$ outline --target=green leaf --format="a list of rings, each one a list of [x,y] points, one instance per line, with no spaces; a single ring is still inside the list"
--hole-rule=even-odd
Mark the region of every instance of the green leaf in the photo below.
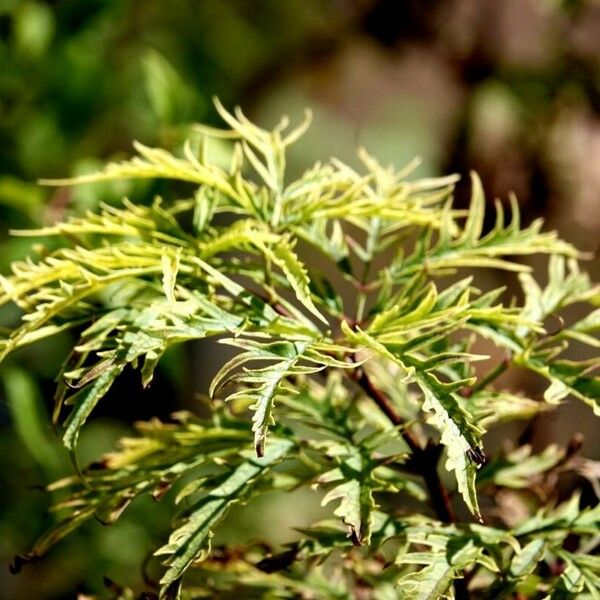
[[[472,199],[465,228],[453,238],[451,234],[457,228],[450,210],[446,210],[441,228],[443,233],[435,246],[431,246],[431,236],[424,232],[412,254],[405,259],[402,255],[391,267],[391,274],[395,281],[403,281],[425,267],[430,275],[441,275],[451,273],[460,268],[495,268],[521,272],[530,270],[524,265],[503,257],[541,253],[574,257],[578,254],[572,246],[558,239],[555,232],[541,233],[542,221],[538,219],[525,229],[521,229],[518,202],[511,196],[512,223],[505,227],[503,209],[500,203],[496,203],[496,222],[494,227],[488,234],[481,237],[484,202],[480,181],[476,175],[472,173]]]
[[[189,147],[186,147],[185,158],[179,158],[161,148],[151,148],[135,141],[133,146],[139,155],[130,160],[119,163],[109,163],[102,172],[68,179],[62,179],[42,180],[41,183],[54,186],[73,185],[118,179],[144,179],[165,178],[179,180],[212,187],[234,200],[239,200],[239,195],[230,183],[227,174],[213,164],[202,164],[192,153]]]
[[[107,370],[96,378],[92,383],[84,387],[70,398],[68,402],[74,405],[65,422],[65,431],[63,435],[63,442],[66,448],[72,452],[75,450],[80,430],[95,406],[99,401],[109,390],[122,369],[119,367],[112,366],[107,368]]]
[[[529,419],[547,410],[548,406],[542,402],[536,401],[517,394],[504,391],[497,392],[489,390],[482,390],[468,397],[464,403],[469,413],[471,413],[480,428],[485,429],[496,424],[514,420],[524,420]]]
[[[392,361],[400,367],[404,373],[404,381],[415,381],[424,393],[422,407],[427,416],[427,422],[440,431],[440,441],[447,449],[446,469],[455,473],[459,490],[466,504],[477,518],[481,519],[475,488],[475,479],[478,464],[482,463],[480,444],[481,429],[476,426],[471,415],[462,407],[461,402],[453,391],[464,382],[449,384],[441,383],[431,371],[432,366],[444,359],[434,357],[427,363],[418,359],[413,354],[403,353],[396,349],[392,352],[383,344],[364,331],[352,331],[346,322],[342,322],[342,331],[349,340],[375,352],[383,358]],[[375,329],[385,329],[384,325],[389,322],[389,317],[383,317],[375,322]],[[427,310],[417,309],[416,321]],[[427,306],[431,307],[435,303],[427,301]]]
[[[596,556],[589,556],[582,554],[576,554],[563,550],[559,550],[557,554],[560,559],[564,561],[565,565],[564,570],[554,588],[550,597],[551,600],[557,600],[565,598],[572,598],[581,597],[584,592],[594,600],[600,600],[600,559]]]
[[[588,275],[580,272],[578,264],[575,260],[566,261],[562,256],[555,255],[550,257],[548,268],[548,284],[543,290],[531,275],[526,273],[520,274],[519,278],[525,295],[525,304],[522,311],[523,318],[533,322],[541,322],[550,315],[569,305],[586,300],[597,293],[597,289],[592,287]],[[528,331],[528,327],[521,327],[518,333],[522,338]]]
[[[256,452],[259,457],[263,455],[268,430],[271,423],[273,405],[286,378],[295,375],[315,373],[331,365],[341,366],[336,360],[320,351],[318,344],[300,340],[295,342],[287,341],[276,341],[264,343],[240,338],[221,340],[226,344],[245,350],[225,364],[212,381],[209,392],[212,397],[224,386],[238,385],[242,388],[227,395],[227,401],[241,401],[249,408],[254,410],[253,425]],[[239,368],[248,363],[266,361],[270,363],[266,368],[245,369],[240,372]]]
[[[204,465],[211,465],[212,461],[227,458],[233,463],[238,460],[240,449],[252,439],[246,423],[221,414],[211,422],[202,421],[184,413],[173,415],[174,423],[164,424],[156,420],[136,424],[138,436],[125,438],[120,441],[120,449],[109,453],[84,472],[85,480],[78,476],[65,478],[49,486],[49,491],[59,491],[61,500],[52,508],[59,516],[56,523],[38,539],[28,556],[32,559],[43,555],[53,545],[88,520],[95,518],[107,524],[116,521],[135,497],[150,493],[157,500],[182,477]]]
[[[378,487],[373,477],[373,465],[364,459],[359,449],[350,446],[347,451],[347,455],[341,462],[339,468],[327,472],[319,477],[318,483],[326,483],[343,480],[343,482],[334,486],[323,498],[321,505],[325,506],[331,502],[339,500],[339,506],[333,511],[350,530],[350,537],[354,545],[368,544],[370,542],[375,506],[373,495],[373,489]]]
[[[534,539],[525,546],[518,552],[514,556],[510,564],[510,573],[512,577],[519,578],[523,577],[531,573],[536,569],[546,550],[546,542],[542,539]]]
[[[358,546],[364,542],[368,542],[370,535],[370,529],[365,523],[369,519],[370,511],[374,506],[372,495],[370,490],[363,488],[358,480],[350,480],[339,485],[330,490],[325,496],[322,501],[322,505],[324,506],[333,501],[340,500],[339,506],[334,510],[334,514],[340,517],[345,525],[350,528],[352,538]]]
[[[499,546],[505,544],[511,547],[518,546],[517,541],[505,532],[478,525],[470,526],[469,531],[460,531],[455,526],[432,522],[426,522],[420,517],[407,522],[404,531],[407,545],[401,546],[395,562],[404,569],[412,565],[425,565],[420,569],[411,571],[398,579],[398,586],[404,597],[413,600],[430,600],[454,597],[452,587],[455,580],[464,577],[466,571],[480,565],[493,572],[498,572]]]
[[[424,394],[423,411],[428,414],[427,422],[434,426],[440,433],[440,440],[447,450],[447,455],[445,467],[450,472],[454,471],[458,485],[458,489],[470,511],[481,521],[482,520],[475,487],[477,467],[482,463],[479,436],[482,432],[473,424],[471,416],[461,407],[456,395],[444,391],[443,387],[436,382],[432,376],[424,378],[419,378],[418,382]]]
[[[282,270],[300,302],[314,315],[326,325],[328,320],[318,311],[311,298],[310,283],[306,269],[293,250],[293,244],[288,237],[281,237],[274,246],[261,245],[262,250],[269,259]]]
[[[163,272],[162,284],[165,295],[170,302],[176,302],[175,293],[176,281],[180,263],[180,253],[177,252],[173,254],[164,253],[161,260]]]
[[[499,486],[518,489],[531,487],[538,476],[553,468],[565,458],[565,451],[553,444],[548,446],[540,454],[531,454],[531,446],[523,446],[508,454],[505,458],[501,458],[485,466],[478,475],[477,481],[479,485],[490,483]]]
[[[172,584],[180,579],[192,562],[203,560],[210,551],[210,539],[212,530],[222,519],[231,506],[241,500],[271,467],[286,457],[294,447],[293,441],[285,440],[273,440],[262,458],[249,459],[241,464],[217,487],[211,491],[190,511],[183,524],[171,534],[168,544],[158,550],[155,555],[170,555],[166,562],[168,568],[161,580],[162,589],[160,597],[165,597],[165,592]]]
[[[426,560],[429,564],[420,570],[402,578],[398,582],[398,586],[403,592],[405,600],[439,600],[443,598],[449,598],[449,592],[455,578],[455,569],[447,561],[444,555],[430,553],[419,560]]]
[[[551,384],[544,393],[544,399],[551,404],[557,404],[570,394],[581,400],[591,407],[595,415],[600,416],[600,377],[587,375],[591,371],[595,370],[600,366],[600,362],[596,359],[578,362],[563,360],[556,360],[552,362],[545,362],[536,357],[532,357],[529,351],[515,357],[515,361],[518,365],[523,366],[549,379]]]
[[[471,202],[466,223],[462,234],[458,241],[462,245],[473,247],[477,244],[480,238],[483,228],[485,209],[485,199],[481,181],[477,174],[472,171],[471,176],[472,189],[471,196]]]

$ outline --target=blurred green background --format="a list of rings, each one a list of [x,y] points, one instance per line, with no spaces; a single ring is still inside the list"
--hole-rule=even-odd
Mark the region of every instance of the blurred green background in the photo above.
[[[269,126],[284,112],[297,119],[307,105],[315,112],[314,126],[290,157],[291,174],[333,154],[355,165],[355,147],[363,145],[383,161],[400,167],[416,155],[423,157],[419,176],[478,170],[491,199],[516,191],[527,221],[541,215],[567,239],[591,254],[598,250],[600,227],[600,3],[596,0],[60,0],[48,1],[0,0],[0,266],[5,273],[10,262],[25,255],[31,240],[8,236],[9,228],[28,228],[96,207],[100,201],[117,203],[124,194],[143,202],[157,192],[169,198],[169,183],[146,184],[123,182],[64,189],[39,188],[36,179],[81,174],[130,153],[132,139],[173,148],[185,135],[190,122],[218,123],[211,99],[216,94],[228,108],[239,103],[249,116]],[[37,488],[71,470],[48,422],[54,376],[71,343],[67,336],[25,350],[3,365],[0,402],[0,562],[5,566],[14,554],[24,551],[51,520],[47,512],[49,498]],[[150,501],[133,504],[126,521],[109,529],[93,522],[16,578],[0,569],[0,599],[72,599],[79,593],[109,597],[102,581],[103,575],[135,587],[141,584],[140,562],[166,529],[168,508]],[[136,376],[127,377],[103,404],[81,438],[82,461],[95,459],[138,419],[196,406],[214,366],[205,367],[206,347],[193,345],[169,354],[153,387],[143,394]],[[254,511],[250,520],[241,511],[222,535],[234,543],[242,533],[286,540],[288,524],[273,498],[264,499],[266,514]],[[536,427],[537,444],[567,439],[576,425],[587,437],[586,454],[598,457],[597,434],[586,410],[573,407],[568,422],[552,416]],[[303,496],[291,499],[308,520],[314,516],[315,503]],[[10,327],[18,316],[9,310],[0,314],[2,326]],[[540,391],[532,381],[512,381],[534,395]],[[459,185],[458,202],[465,202],[468,189]],[[588,268],[598,280],[598,261],[590,261]],[[511,283],[489,274],[492,284]]]

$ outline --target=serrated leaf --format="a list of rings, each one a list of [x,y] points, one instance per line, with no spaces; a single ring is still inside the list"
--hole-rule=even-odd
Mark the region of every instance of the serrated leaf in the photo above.
[[[479,438],[482,432],[474,423],[472,417],[463,407],[450,386],[440,383],[435,376],[424,368],[427,364],[408,354],[402,354],[397,351],[391,352],[387,347],[365,332],[352,330],[344,321],[341,329],[348,339],[372,350],[384,358],[393,361],[406,373],[405,381],[414,380],[422,390],[424,395],[422,409],[428,415],[426,420],[440,432],[440,440],[447,448],[446,469],[455,473],[459,490],[471,512],[479,519],[481,518],[475,488],[475,481],[478,458],[481,454]]]
[[[558,553],[559,558],[565,562],[565,567],[557,583],[552,591],[550,600],[561,600],[564,598],[570,598],[583,597],[583,593],[589,594],[589,597],[595,600],[600,600],[600,559],[596,556],[589,556],[568,552],[561,549]]]
[[[447,470],[454,473],[457,481],[458,489],[470,511],[481,521],[481,517],[475,485],[478,465],[472,457],[474,453],[481,453],[478,436],[480,432],[470,421],[471,417],[461,407],[457,399],[451,394],[435,392],[439,389],[437,385],[432,385],[431,377],[427,380],[420,378],[418,382],[424,394],[423,408],[424,412],[428,413],[427,422],[434,426],[440,433],[440,441],[447,449],[447,456],[445,466]]]
[[[118,179],[147,179],[164,178],[180,180],[213,187],[232,198],[237,199],[238,195],[229,182],[225,173],[213,165],[203,165],[188,151],[185,158],[179,158],[161,148],[152,148],[135,141],[133,146],[139,155],[130,160],[119,163],[109,163],[102,172],[66,179],[42,180],[41,183],[48,185],[73,185]]]
[[[557,404],[571,394],[584,402],[593,409],[594,414],[600,417],[600,377],[587,374],[600,367],[600,362],[596,359],[578,362],[563,360],[557,360],[545,362],[539,358],[531,356],[528,351],[515,357],[515,362],[541,375],[550,381],[550,385],[544,393],[545,401],[552,404]]]
[[[210,551],[210,539],[213,529],[222,519],[231,506],[241,500],[252,485],[274,465],[283,459],[294,447],[293,441],[285,440],[273,440],[261,459],[250,459],[240,464],[225,481],[206,496],[191,510],[183,525],[171,533],[168,544],[157,550],[156,555],[170,555],[166,562],[169,567],[161,579],[161,597],[164,598],[166,591],[172,584],[180,579],[192,562],[202,560]]]
[[[468,216],[461,238],[459,239],[460,243],[471,247],[477,244],[482,232],[485,209],[485,199],[481,181],[478,175],[472,171],[470,175],[472,187],[470,209],[469,207]]]
[[[398,582],[398,586],[402,591],[403,597],[407,600],[441,600],[445,598],[451,598],[449,594],[455,577],[455,570],[447,561],[444,555],[436,554],[431,553],[427,566],[402,578]]]
[[[345,525],[349,527],[353,544],[357,545],[368,544],[370,540],[373,519],[372,515],[375,505],[370,485],[366,480],[352,479],[333,487],[323,498],[321,505],[325,506],[331,502],[339,500],[339,506],[334,510],[334,514],[340,517]]]
[[[527,228],[521,230],[518,202],[511,196],[512,223],[505,227],[501,203],[496,205],[496,225],[487,235],[480,238],[484,204],[481,187],[477,176],[473,174],[472,203],[468,218],[463,231],[453,238],[450,234],[456,227],[451,212],[447,210],[444,217],[443,232],[436,245],[432,246],[430,236],[424,232],[411,255],[405,258],[401,257],[391,268],[392,277],[397,281],[403,281],[420,271],[425,264],[428,272],[432,274],[446,274],[462,268],[494,268],[520,272],[529,271],[529,267],[505,258],[509,256],[542,253],[575,257],[577,253],[573,246],[558,239],[555,232],[541,233],[541,220],[535,221]]]
[[[263,251],[270,260],[282,270],[300,302],[314,315],[323,323],[328,324],[327,320],[319,311],[314,304],[311,297],[310,286],[310,281],[306,269],[293,250],[293,245],[288,238],[282,237],[274,246],[262,245]]]
[[[517,489],[531,487],[536,477],[555,467],[565,456],[564,450],[554,444],[547,446],[540,454],[531,454],[531,446],[523,446],[504,457],[485,466],[481,471],[477,479],[479,484],[492,483],[499,486]]]
[[[74,405],[65,423],[65,431],[62,438],[65,446],[69,451],[74,451],[75,449],[81,428],[96,405],[112,386],[116,378],[121,373],[121,368],[112,366],[100,375],[91,383],[72,396],[69,400]]]
[[[468,410],[473,416],[479,427],[485,429],[493,425],[508,421],[529,419],[549,408],[544,403],[527,398],[523,396],[503,391],[497,392],[483,389],[467,398],[465,404]]]
[[[230,393],[226,397],[228,401],[241,400],[250,408],[254,410],[253,427],[255,434],[255,449],[259,457],[264,451],[266,437],[271,424],[273,404],[285,379],[289,376],[318,372],[331,365],[340,366],[338,361],[320,351],[318,343],[299,341],[295,342],[279,341],[264,343],[243,339],[222,340],[229,345],[245,350],[225,364],[213,379],[209,392],[212,397],[224,386],[241,385],[241,389]],[[270,363],[266,368],[244,369],[244,364],[265,361]]]

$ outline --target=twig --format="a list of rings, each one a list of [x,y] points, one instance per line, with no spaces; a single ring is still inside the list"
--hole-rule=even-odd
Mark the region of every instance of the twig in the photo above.
[[[501,362],[492,369],[487,374],[477,381],[477,383],[473,386],[464,390],[462,394],[466,397],[469,397],[481,390],[485,388],[503,374],[509,367],[511,363],[511,359],[510,356],[506,356]]]
[[[444,522],[450,523],[456,521],[449,494],[442,482],[437,471],[438,464],[442,449],[439,445],[429,443],[426,447],[422,448],[414,433],[405,427],[406,422],[398,413],[389,399],[373,382],[361,367],[347,373],[375,403],[395,427],[402,427],[401,434],[412,453],[408,466],[412,472],[419,475],[423,478],[429,493],[432,508],[439,519]]]
[[[426,447],[422,448],[419,442],[412,432],[406,426],[406,422],[398,413],[389,399],[373,382],[363,368],[359,367],[347,373],[376,404],[394,426],[401,427],[401,435],[412,452],[410,460],[407,465],[413,473],[420,475],[423,479],[427,488],[432,508],[440,521],[448,523],[456,523],[456,518],[448,491],[439,477],[437,469],[442,450],[440,445],[429,442]],[[455,579],[454,584],[455,600],[469,600],[468,582],[463,579]]]
[[[348,372],[350,376],[376,404],[394,426],[398,427],[402,427],[406,424],[403,418],[399,415],[391,402],[383,392],[378,389],[363,369],[360,367]],[[421,447],[417,439],[411,431],[407,429],[402,429],[401,434],[412,453],[421,451]]]

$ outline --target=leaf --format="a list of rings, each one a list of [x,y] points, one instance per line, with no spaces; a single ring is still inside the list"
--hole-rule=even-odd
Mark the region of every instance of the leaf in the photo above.
[[[143,179],[165,178],[179,180],[212,187],[233,199],[238,200],[239,196],[236,190],[232,187],[226,174],[213,164],[202,164],[188,151],[185,158],[179,158],[160,148],[151,148],[135,141],[133,146],[139,155],[130,160],[119,163],[109,163],[102,172],[66,179],[40,180],[42,184],[59,186],[72,185],[118,179],[138,178]]]
[[[519,545],[507,533],[487,527],[474,525],[468,532],[458,531],[455,527],[435,522],[424,522],[421,517],[407,523],[404,532],[408,546],[401,547],[395,562],[402,567],[413,565],[426,565],[422,568],[405,574],[398,581],[398,586],[402,591],[403,596],[410,600],[429,600],[454,597],[452,587],[455,580],[463,578],[466,572],[478,564],[493,572],[498,572],[497,553],[500,544]]]
[[[535,482],[537,477],[559,464],[565,458],[565,451],[553,444],[548,446],[540,454],[531,454],[531,446],[523,446],[509,454],[503,459],[501,458],[485,466],[479,474],[477,480],[480,485],[491,483],[495,485],[516,489],[531,487]]]
[[[305,341],[276,341],[263,343],[245,339],[227,339],[222,342],[245,350],[224,365],[212,381],[209,392],[212,398],[222,387],[230,385],[242,385],[241,389],[227,395],[227,401],[242,400],[250,408],[254,410],[253,425],[256,452],[259,457],[263,455],[267,433],[272,420],[271,416],[274,402],[285,379],[290,376],[317,372],[332,364],[338,366],[342,364],[319,350],[318,344]],[[241,373],[237,369],[248,363],[265,361],[271,363],[266,368],[244,369]]]
[[[334,514],[340,517],[345,525],[349,528],[351,540],[354,545],[368,544],[370,542],[375,506],[373,495],[374,482],[371,478],[371,467],[364,462],[359,452],[352,449],[349,453],[349,457],[343,461],[341,468],[325,473],[319,477],[319,482],[324,483],[342,478],[346,480],[334,487],[323,497],[321,505],[325,506],[331,502],[340,500],[339,506],[334,510]]]
[[[571,304],[586,300],[597,291],[592,287],[588,276],[580,272],[577,262],[573,260],[566,261],[562,256],[555,255],[550,257],[548,268],[548,285],[542,290],[530,274],[520,274],[519,278],[525,295],[525,304],[522,311],[523,318],[533,322],[541,322],[550,315]],[[528,332],[528,327],[521,327],[517,333],[522,337]]]
[[[477,468],[482,463],[479,436],[481,432],[471,421],[472,417],[462,409],[458,400],[452,393],[445,393],[438,383],[434,383],[432,376],[425,379],[419,379],[418,382],[424,394],[423,411],[429,414],[427,422],[434,426],[440,433],[440,441],[447,449],[447,456],[445,466],[446,470],[455,473],[459,491],[470,511],[481,521],[481,516],[475,486]]]
[[[398,581],[398,587],[402,590],[406,600],[439,600],[450,597],[448,593],[453,583],[455,576],[455,570],[447,561],[443,555],[435,554],[431,553],[427,562],[430,564],[418,571],[404,577]]]
[[[493,425],[508,421],[529,419],[547,410],[548,406],[542,402],[536,401],[523,396],[503,391],[498,392],[483,390],[471,395],[466,401],[465,405],[469,413],[471,413],[480,428],[485,429]]]
[[[339,506],[334,510],[334,514],[342,518],[342,520],[350,529],[352,537],[357,545],[362,544],[363,536],[363,524],[362,520],[363,512],[361,508],[362,503],[361,487],[358,480],[349,480],[335,487],[326,494],[323,499],[321,504],[324,506],[333,501],[340,500]]]
[[[62,374],[67,380],[70,386],[84,389],[67,402],[75,401],[77,405],[90,384],[108,372],[117,376],[127,364],[136,366],[139,359],[143,358],[142,371],[142,382],[145,387],[151,382],[154,369],[163,353],[172,345],[188,340],[199,339],[209,336],[234,330],[241,324],[241,320],[220,309],[198,293],[175,305],[168,300],[160,299],[143,308],[119,308],[107,313],[82,333],[77,350],[85,360],[90,354],[98,357],[98,361],[85,368],[68,370]],[[85,419],[89,415],[89,411],[102,397],[109,388],[99,384],[93,395],[93,402],[85,403]],[[71,418],[75,419],[77,413],[75,410]]]
[[[402,375],[402,382],[407,382],[413,379],[414,375],[414,370],[409,366],[399,357],[395,354],[389,351],[386,346],[370,335],[366,332],[359,330],[353,331],[346,321],[342,321],[341,326],[342,331],[348,340],[356,344],[360,347],[368,349],[396,364],[401,369]]]
[[[468,216],[462,235],[459,239],[459,243],[464,245],[473,247],[478,243],[483,229],[483,225],[485,208],[485,199],[481,181],[477,174],[471,170],[471,181],[472,185],[471,200]]]
[[[76,446],[80,430],[95,406],[98,402],[108,391],[121,371],[120,367],[111,366],[90,384],[79,391],[69,399],[69,403],[75,404],[65,423],[65,431],[62,438],[65,446],[69,451],[73,452]]]
[[[455,473],[459,490],[471,512],[481,520],[475,488],[476,467],[482,462],[480,444],[481,429],[476,426],[471,415],[461,406],[461,402],[453,390],[461,386],[461,382],[449,385],[441,383],[430,371],[440,357],[432,357],[428,364],[396,348],[392,352],[383,344],[365,332],[352,330],[344,321],[341,329],[348,339],[372,350],[384,358],[397,364],[405,374],[404,381],[416,381],[424,395],[422,406],[423,411],[428,414],[427,421],[440,432],[440,441],[447,449],[446,469]],[[379,319],[377,326],[383,328],[383,320]],[[434,305],[428,301],[429,307]]]
[[[321,314],[312,301],[310,289],[310,281],[306,270],[304,266],[293,251],[293,245],[288,238],[283,237],[273,246],[262,245],[263,252],[270,260],[282,270],[300,302],[314,315],[323,323],[328,324],[327,319]]]
[[[163,275],[162,282],[165,295],[170,302],[176,302],[175,293],[174,294],[176,283],[177,275],[180,263],[180,252],[178,252],[173,254],[163,253],[161,260]]]
[[[548,379],[550,383],[544,394],[545,401],[551,404],[558,404],[569,395],[573,395],[590,406],[596,415],[600,415],[600,378],[593,374],[600,366],[600,362],[596,359],[578,361],[564,360],[559,357],[568,347],[568,340],[574,339],[594,347],[598,345],[598,340],[590,334],[597,330],[597,318],[595,310],[583,319],[567,327],[556,312],[578,302],[592,302],[598,293],[598,286],[592,286],[587,275],[581,273],[576,261],[565,262],[564,258],[555,256],[550,261],[548,269],[549,279],[547,286],[543,289],[529,276],[523,277],[521,282],[525,292],[526,300],[522,313],[528,319],[541,321],[551,315],[555,315],[559,321],[559,329],[538,340],[531,336],[529,328],[522,326],[516,331],[520,337],[530,336],[513,358],[516,364],[529,369]]]
[[[515,357],[516,364],[523,366],[549,379],[551,384],[546,390],[544,394],[545,401],[552,404],[557,404],[570,394],[581,400],[591,407],[595,415],[600,416],[600,377],[587,375],[590,371],[595,370],[600,366],[600,362],[596,359],[578,362],[563,360],[557,360],[550,362],[546,362],[532,356],[528,351]]]
[[[587,508],[580,508],[580,492],[575,492],[570,499],[557,507],[543,509],[526,521],[512,532],[516,537],[527,536],[552,536],[559,532],[580,535],[595,535],[600,524],[600,505]]]
[[[502,204],[496,203],[496,222],[494,228],[486,235],[480,238],[484,206],[484,202],[480,181],[476,175],[472,173],[472,200],[465,228],[453,238],[450,233],[456,228],[453,216],[449,210],[445,211],[444,221],[441,228],[444,233],[439,239],[436,245],[431,245],[430,235],[424,231],[412,254],[406,258],[400,256],[390,269],[393,279],[400,283],[424,268],[432,275],[441,275],[451,273],[460,268],[495,268],[521,272],[528,271],[529,267],[502,257],[542,253],[575,257],[577,253],[573,246],[558,239],[555,232],[541,233],[542,220],[535,221],[528,227],[521,230],[518,202],[511,196],[512,223],[505,227]]]
[[[241,248],[246,249],[252,246],[260,250],[267,260],[281,269],[299,301],[312,313],[327,324],[327,320],[319,313],[312,300],[310,288],[310,282],[307,271],[293,250],[294,243],[288,235],[279,235],[271,231],[261,223],[250,220],[243,220],[228,228],[225,233],[205,242],[202,249],[202,257],[205,261],[211,256],[235,248]]]
[[[90,468],[85,471],[85,480],[80,477],[70,477],[51,484],[48,490],[61,492],[59,502],[51,509],[60,515],[53,526],[38,539],[28,556],[33,559],[41,556],[53,545],[93,517],[104,523],[112,523],[118,519],[133,499],[144,494],[151,494],[157,500],[179,479],[203,465],[212,465],[212,460],[228,457],[233,464],[238,459],[240,449],[250,441],[250,432],[245,423],[222,414],[218,418],[221,423],[202,421],[186,414],[180,413],[173,416],[175,423],[164,424],[155,419],[148,422],[135,424],[139,435],[120,440],[120,449],[105,455]]]
[[[166,562],[168,568],[161,580],[161,597],[164,597],[166,591],[172,584],[180,579],[192,562],[203,560],[210,551],[210,539],[214,526],[221,521],[231,506],[240,501],[269,469],[288,455],[294,446],[290,440],[273,440],[261,459],[249,459],[239,465],[223,483],[211,491],[193,507],[183,524],[171,534],[168,544],[159,549],[154,555],[170,555]]]
[[[546,542],[542,539],[534,539],[516,553],[511,562],[510,567],[510,575],[516,578],[520,578],[531,573],[536,569],[546,550]]]
[[[564,598],[580,597],[584,591],[594,600],[600,600],[600,561],[597,556],[588,556],[581,554],[576,554],[562,550],[558,550],[558,557],[565,562],[565,568],[552,592],[551,600],[558,600]]]
[[[349,271],[349,253],[348,244],[341,224],[339,220],[330,221],[324,218],[313,219],[307,226],[295,226],[291,227],[294,234],[299,238],[309,243],[320,251],[337,265],[345,271]],[[331,223],[331,232],[328,231],[328,227]]]
[[[254,410],[253,420],[254,444],[257,455],[260,457],[264,455],[265,442],[272,419],[271,415],[274,401],[280,386],[285,378],[294,372],[294,367],[301,357],[302,353],[307,347],[304,345],[298,345],[296,349],[297,354],[288,359],[277,364],[269,369],[265,370],[261,373],[261,386],[253,392],[253,404],[249,407]]]
[[[169,210],[164,207],[160,198],[156,199],[151,206],[136,204],[124,198],[122,207],[102,204],[97,213],[89,211],[83,216],[76,215],[70,216],[64,221],[45,227],[33,230],[20,230],[12,231],[12,235],[25,236],[64,236],[79,239],[84,236],[97,235],[105,236],[118,241],[131,241],[135,239],[146,242],[152,241],[180,246],[192,241],[192,237],[185,232],[178,222],[174,215],[181,211],[189,208],[185,201],[175,201]]]

